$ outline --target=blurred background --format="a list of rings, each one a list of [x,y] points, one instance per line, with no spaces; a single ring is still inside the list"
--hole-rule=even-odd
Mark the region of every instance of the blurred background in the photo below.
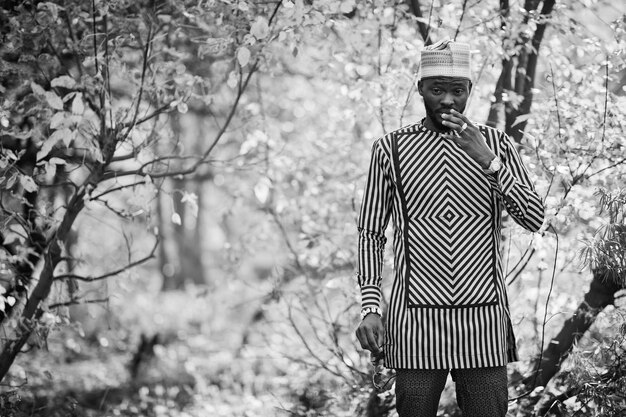
[[[381,1],[286,0],[4,1],[0,7],[1,256],[0,260],[0,415],[16,416],[395,416],[393,380],[378,392],[372,385],[374,368],[354,337],[361,303],[355,277],[356,223],[372,142],[386,132],[420,121],[425,115],[416,86],[420,49],[447,37],[472,44],[473,88],[466,114],[475,121],[501,128],[513,138],[546,206],[546,222],[540,233],[530,235],[506,218],[502,244],[512,313],[521,361],[510,365],[510,415],[621,416],[626,408],[626,300],[625,148],[626,106],[626,5],[608,0],[529,0]],[[440,416],[460,416],[449,383],[440,404]],[[388,295],[393,272],[390,242],[382,286]]]

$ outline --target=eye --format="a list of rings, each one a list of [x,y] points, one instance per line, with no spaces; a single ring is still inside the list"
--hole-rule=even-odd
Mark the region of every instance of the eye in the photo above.
[[[433,87],[431,90],[432,93],[437,95],[441,93],[442,91],[441,89],[437,87]]]
[[[455,94],[457,95],[461,95],[465,92],[464,89],[458,88],[456,89],[455,90]]]

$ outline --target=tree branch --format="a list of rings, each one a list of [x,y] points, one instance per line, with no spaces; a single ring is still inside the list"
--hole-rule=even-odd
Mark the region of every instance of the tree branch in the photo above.
[[[465,15],[466,9],[467,4],[468,0],[464,0],[462,7],[462,11],[458,26],[455,33],[453,40],[456,41],[458,35],[460,31],[461,26]]]
[[[420,0],[408,0],[411,12],[415,15],[417,19],[418,29],[423,40],[425,46],[432,44],[430,37],[430,13],[429,16],[429,22],[425,24],[424,20],[425,20],[421,11]],[[431,4],[431,12],[432,10],[432,2]]]
[[[139,113],[139,109],[141,102],[144,89],[145,81],[145,76],[147,71],[150,46],[152,42],[152,26],[150,23],[148,26],[148,32],[147,39],[145,47],[143,51],[143,57],[141,78],[139,91],[135,108],[133,119],[127,131],[121,140],[122,142],[126,140],[136,125]]]
[[[74,305],[86,304],[99,303],[105,303],[109,302],[109,298],[107,297],[108,298],[96,299],[82,300],[78,299],[74,299],[63,302],[52,304],[47,308],[52,309],[63,307]]]
[[[92,282],[101,280],[109,278],[117,275],[132,268],[142,264],[153,258],[157,248],[160,240],[158,236],[156,236],[155,242],[149,254],[142,258],[138,260],[129,262],[128,264],[123,267],[113,271],[104,274],[99,276],[85,276],[74,274],[65,274],[53,277],[55,281],[65,279],[75,279],[81,281],[88,282]]]

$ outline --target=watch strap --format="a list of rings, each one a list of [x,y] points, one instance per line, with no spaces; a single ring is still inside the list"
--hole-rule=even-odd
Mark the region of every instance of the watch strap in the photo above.
[[[376,314],[381,317],[382,317],[382,311],[380,307],[366,307],[362,309],[361,310],[361,319],[363,320],[367,315],[371,313]]]

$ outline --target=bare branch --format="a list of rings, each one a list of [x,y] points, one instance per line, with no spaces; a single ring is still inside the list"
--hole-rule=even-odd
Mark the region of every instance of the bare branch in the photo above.
[[[203,157],[191,155],[184,156],[168,155],[167,156],[159,157],[145,163],[138,168],[133,170],[121,171],[110,170],[105,172],[103,176],[103,180],[107,180],[129,176],[142,176],[149,175],[154,178],[169,177],[179,175],[184,175],[193,173],[195,169],[189,172],[189,169],[182,169],[179,171],[168,171],[160,173],[151,173],[144,170],[145,168],[159,163],[163,163],[175,160],[178,161],[195,160],[194,166],[200,166],[205,163],[210,162],[203,158]]]
[[[143,181],[137,181],[133,183],[129,184],[121,185],[117,187],[114,187],[102,192],[99,194],[90,198],[90,201],[97,200],[98,200],[102,197],[113,192],[119,191],[125,189],[134,187],[143,184],[145,184],[145,181],[141,180]]]
[[[425,45],[429,45],[432,44],[432,40],[430,38],[430,19],[432,12],[433,4],[432,2],[429,14],[429,20],[428,24],[424,22],[424,18],[422,13],[420,4],[419,0],[409,0],[408,2],[412,13],[416,16],[417,23],[420,34],[421,35]]]
[[[288,318],[291,325],[306,349],[309,352],[310,356],[316,360],[321,368],[340,378],[344,380],[349,384],[353,383],[349,379],[337,370],[332,368],[328,365],[327,361],[317,355],[316,351],[310,346],[308,339],[300,330],[298,325],[295,321],[293,317],[292,311],[292,307],[290,305],[288,308]]]
[[[96,299],[82,300],[78,299],[74,299],[63,302],[53,304],[48,307],[49,309],[53,309],[63,307],[74,305],[86,304],[101,303],[105,303],[109,302],[109,298],[107,297],[108,298]]]
[[[132,122],[123,123],[121,128],[129,128],[131,129],[150,120],[159,115],[171,111],[172,108],[171,105],[172,102],[167,102],[169,103],[164,104],[156,109],[151,113],[139,119]]]
[[[624,158],[614,163],[595,172],[594,172],[586,177],[589,178],[590,178],[596,175],[600,174],[600,173],[626,163],[626,158]]]
[[[460,18],[459,23],[457,28],[453,39],[456,41],[456,40],[461,28],[465,14],[468,0],[464,0],[462,7],[461,17]]]
[[[98,59],[97,37],[96,36],[97,31],[96,30],[96,16],[95,18],[96,11],[95,0],[92,0],[92,14],[91,12],[92,18],[92,27],[93,45],[94,51],[95,65],[96,73],[97,73],[99,68]]]
[[[524,270],[532,258],[536,250],[535,248],[531,248],[530,244],[526,249],[526,250],[516,264],[507,274],[505,278],[514,273],[514,275],[508,280],[507,285],[512,285]]]
[[[128,130],[124,136],[121,141],[125,141],[128,137],[136,125],[139,113],[139,109],[141,102],[143,94],[145,82],[145,76],[147,71],[149,54],[151,44],[153,35],[152,29],[152,25],[150,23],[148,27],[148,32],[146,44],[143,53],[142,71],[141,76],[140,86],[138,94],[137,99],[135,110],[132,121]]]
[[[109,278],[117,275],[132,268],[142,264],[153,258],[157,248],[160,240],[158,236],[156,236],[155,242],[149,254],[142,258],[138,260],[134,261],[129,261],[129,263],[123,267],[113,271],[104,274],[99,276],[85,276],[74,274],[65,274],[54,277],[54,280],[71,279],[75,279],[81,281],[90,282],[97,281]]]
[[[305,273],[305,270],[303,266],[300,261],[298,253],[293,246],[288,236],[287,231],[276,212],[270,208],[269,212],[272,218],[277,225],[283,237],[283,239],[293,258],[296,266],[300,272]]]

